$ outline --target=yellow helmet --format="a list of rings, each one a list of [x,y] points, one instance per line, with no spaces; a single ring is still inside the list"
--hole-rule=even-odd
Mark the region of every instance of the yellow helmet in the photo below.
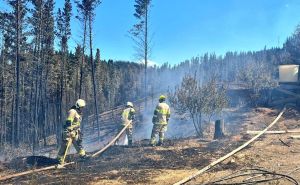
[[[159,100],[159,101],[163,101],[166,100],[166,96],[164,95],[160,95]]]
[[[127,106],[133,107],[133,103],[131,102],[127,102],[126,105]]]
[[[78,99],[76,102],[75,106],[78,108],[80,108],[85,107],[86,103],[85,100],[81,99]]]

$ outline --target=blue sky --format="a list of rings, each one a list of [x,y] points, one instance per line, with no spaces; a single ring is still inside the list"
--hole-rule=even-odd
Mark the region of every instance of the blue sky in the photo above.
[[[222,55],[227,51],[253,51],[262,49],[266,46],[268,48],[282,45],[286,38],[292,34],[296,27],[300,22],[300,0],[152,0],[152,5],[150,16],[150,31],[153,35],[153,44],[151,60],[157,63],[162,63],[167,62],[174,64],[181,62],[194,56],[201,55],[206,52],[214,52],[218,55]],[[136,21],[133,15],[134,11],[134,0],[104,0],[96,10],[96,19],[94,25],[94,48],[101,48],[101,59],[111,59],[135,61],[134,54],[133,42],[127,35],[132,26]],[[74,18],[72,21],[72,37],[70,43],[70,47],[75,47],[77,43],[81,42],[82,29],[80,23]],[[56,8],[63,6],[63,1],[56,1]],[[76,14],[75,5],[73,5],[74,17]]]

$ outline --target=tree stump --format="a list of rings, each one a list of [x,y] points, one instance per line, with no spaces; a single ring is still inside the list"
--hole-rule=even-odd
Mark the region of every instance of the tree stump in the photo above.
[[[214,139],[220,139],[224,137],[225,136],[224,133],[224,120],[216,120],[215,122],[215,126]]]

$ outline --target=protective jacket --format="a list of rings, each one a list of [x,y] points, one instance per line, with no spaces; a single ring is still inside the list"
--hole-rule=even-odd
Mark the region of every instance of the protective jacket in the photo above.
[[[67,120],[66,121],[64,125],[64,129],[71,130],[75,130],[80,128],[80,124],[82,120],[81,113],[80,109],[79,111],[74,105],[68,112]]]
[[[133,108],[129,107],[125,109],[124,109],[122,113],[122,125],[124,126],[126,125],[134,119],[135,111]],[[132,123],[131,125],[128,127],[132,127]]]
[[[62,139],[61,146],[59,150],[57,158],[60,164],[63,164],[65,159],[65,155],[66,155],[68,151],[67,151],[71,141],[79,155],[82,157],[86,156],[86,153],[82,145],[82,134],[80,131],[80,124],[82,119],[82,115],[80,109],[76,108],[76,106],[73,106],[68,112],[67,118],[63,126],[64,130],[62,134]]]
[[[158,124],[165,125],[167,124],[170,117],[170,110],[169,105],[164,102],[157,104],[155,111],[154,109],[154,115],[152,119],[152,121],[154,124]]]

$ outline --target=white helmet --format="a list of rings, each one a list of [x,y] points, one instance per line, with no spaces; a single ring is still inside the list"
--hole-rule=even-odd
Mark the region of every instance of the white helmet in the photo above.
[[[76,102],[75,106],[77,107],[75,108],[80,108],[85,107],[86,103],[85,100],[81,99],[78,99]]]
[[[126,105],[127,106],[133,107],[133,103],[131,102],[127,102]]]

